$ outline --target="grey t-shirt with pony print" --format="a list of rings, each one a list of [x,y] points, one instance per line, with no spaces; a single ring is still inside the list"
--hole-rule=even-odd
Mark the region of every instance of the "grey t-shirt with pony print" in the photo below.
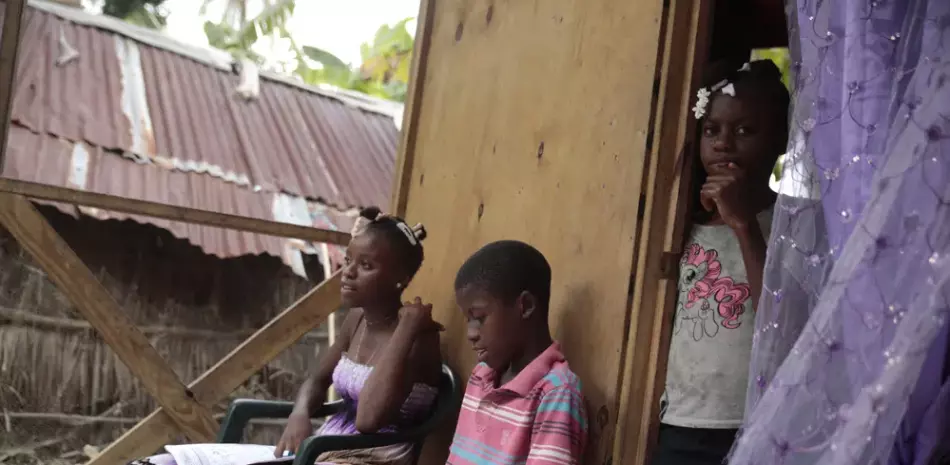
[[[754,326],[753,302],[758,296],[752,296],[738,240],[734,232],[726,225],[694,225],[680,262],[677,306],[673,332],[670,345],[662,422],[670,425],[694,428],[731,429],[742,425]],[[757,216],[764,235],[768,237],[772,215],[770,209]]]

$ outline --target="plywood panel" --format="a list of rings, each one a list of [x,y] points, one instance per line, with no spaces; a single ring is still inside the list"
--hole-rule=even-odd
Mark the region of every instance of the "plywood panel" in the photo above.
[[[407,219],[427,225],[426,260],[410,291],[434,302],[436,315],[448,328],[442,340],[446,357],[459,371],[468,372],[475,362],[464,336],[464,319],[455,307],[452,283],[457,268],[468,255],[489,241],[506,238],[522,239],[541,249],[555,269],[551,323],[573,367],[583,380],[591,411],[591,455],[585,463],[604,464],[611,452],[628,321],[628,292],[632,267],[639,198],[649,128],[663,1],[569,0],[522,1],[488,0],[442,0],[428,3],[429,42],[419,98],[412,103],[416,118],[407,117],[411,151],[401,155],[409,169],[396,195],[405,199]],[[445,457],[445,443],[429,447],[422,463],[437,464]]]

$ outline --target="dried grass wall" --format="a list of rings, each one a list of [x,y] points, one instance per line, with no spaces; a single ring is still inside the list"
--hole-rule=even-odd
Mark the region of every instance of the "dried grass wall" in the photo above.
[[[85,444],[104,445],[157,406],[154,401],[31,259],[4,230],[0,234],[0,409],[4,419],[0,429],[0,462],[73,463],[84,461],[81,450]],[[319,265],[307,267],[317,279],[307,280],[295,275],[275,257],[216,258],[160,229],[131,222],[102,221],[68,216],[44,207],[45,215],[150,339],[169,364],[185,382],[193,380],[219,360],[255,330],[313,287],[322,278]],[[292,398],[304,375],[325,344],[326,332],[317,330],[269,364],[265,370],[235,393],[234,397]],[[254,438],[271,441],[280,428],[270,427]]]

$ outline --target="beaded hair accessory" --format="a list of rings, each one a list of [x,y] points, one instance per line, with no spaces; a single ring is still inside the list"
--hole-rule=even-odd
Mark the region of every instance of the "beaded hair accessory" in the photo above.
[[[732,82],[728,78],[720,81],[713,85],[708,89],[703,87],[698,90],[696,95],[697,99],[696,103],[692,110],[696,119],[701,119],[705,114],[711,97],[716,91],[734,97],[736,96],[735,88]],[[747,72],[751,70],[751,64],[745,63],[737,72]]]
[[[402,220],[392,217],[395,221],[396,226],[405,236],[411,245],[416,246],[419,244],[419,236],[425,234],[424,229],[421,224],[416,227],[419,233]],[[356,236],[365,233],[370,224],[390,216],[380,213],[374,219],[370,219],[363,216],[358,216],[355,221],[351,230],[351,236]]]

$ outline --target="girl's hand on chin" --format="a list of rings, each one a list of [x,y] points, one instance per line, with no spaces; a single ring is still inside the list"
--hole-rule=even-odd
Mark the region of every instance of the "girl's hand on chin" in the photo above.
[[[715,211],[726,225],[736,231],[755,223],[756,213],[752,196],[754,194],[745,171],[733,163],[729,163],[723,170],[709,176],[701,191],[701,202],[706,211]]]

